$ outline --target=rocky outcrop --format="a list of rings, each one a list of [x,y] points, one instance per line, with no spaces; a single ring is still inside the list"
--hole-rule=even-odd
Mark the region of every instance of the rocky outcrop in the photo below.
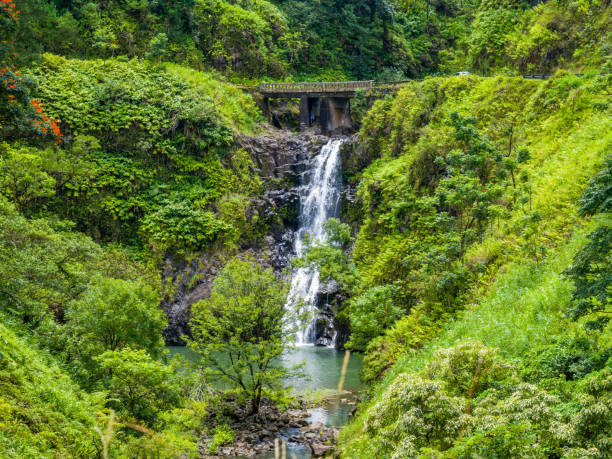
[[[342,171],[344,183],[351,183],[357,174],[367,167],[375,158],[360,144],[358,134],[354,134],[341,147]]]
[[[188,323],[190,318],[190,306],[200,300],[209,296],[213,280],[221,266],[219,261],[202,257],[187,264],[174,265],[171,260],[167,260],[166,267],[163,274],[163,280],[165,284],[170,283],[177,290],[172,300],[162,303],[168,319],[168,324],[163,334],[165,341],[168,345],[184,345],[185,343],[181,336],[190,335]]]
[[[308,160],[319,153],[322,146],[328,141],[327,137],[308,132],[297,134],[279,130],[269,130],[265,134],[250,137],[244,136],[236,138],[236,142],[238,146],[247,150],[251,155],[261,176],[268,179],[275,178],[285,180],[290,187],[299,184],[295,177],[303,172]]]
[[[322,457],[333,450],[338,434],[338,428],[327,426],[319,422],[313,423],[308,422],[309,414],[302,404],[289,410],[279,411],[269,400],[263,400],[259,415],[244,417],[247,406],[228,405],[219,413],[214,413],[213,417],[222,415],[224,419],[230,419],[229,426],[235,434],[234,443],[218,448],[214,455],[206,454],[207,445],[211,442],[210,436],[204,433],[199,442],[205,459],[213,459],[231,457],[254,457],[260,454],[274,451],[276,438],[289,446],[296,445],[308,447],[311,451],[313,457]]]
[[[340,290],[339,284],[335,281],[331,281],[326,283],[322,283],[315,299],[315,303],[317,310],[317,314],[314,319],[315,337],[315,345],[322,346],[329,346],[334,344],[336,336],[336,330],[334,322],[336,316],[341,302],[338,294]]]

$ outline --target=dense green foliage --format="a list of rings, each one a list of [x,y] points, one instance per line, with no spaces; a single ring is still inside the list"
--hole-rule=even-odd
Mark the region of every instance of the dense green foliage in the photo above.
[[[129,456],[134,441],[144,450],[152,451],[196,452],[193,421],[186,422],[186,418],[203,417],[200,405],[186,406],[174,387],[168,394],[164,393],[177,371],[152,358],[162,355],[161,333],[166,319],[158,308],[159,277],[147,270],[123,249],[110,246],[105,248],[74,230],[74,225],[51,218],[28,219],[19,214],[13,205],[1,198],[0,241],[2,282],[0,288],[1,321],[0,362],[0,382],[3,386],[1,401],[0,439],[2,452],[9,457],[41,457],[51,452],[60,456],[74,457],[95,455],[102,448],[95,427],[103,422],[97,418],[107,404],[135,420],[148,422],[161,432],[154,438],[137,438],[128,430],[117,431],[111,446],[117,457]],[[130,398],[123,393],[127,383],[131,386]],[[108,365],[112,365],[113,375],[107,375]]]
[[[584,236],[579,236],[561,249],[558,256],[539,264],[510,265],[507,273],[501,276],[488,296],[445,328],[440,335],[416,353],[406,353],[379,386],[372,401],[345,435],[345,456],[375,457],[374,451],[381,451],[376,457],[402,457],[402,450],[411,454],[431,452],[442,457],[470,456],[474,455],[506,457],[536,456],[583,457],[588,454],[598,457],[609,455],[610,397],[610,368],[606,364],[611,351],[598,351],[598,341],[564,319],[564,310],[571,302],[571,285],[563,279],[561,272],[584,242]],[[384,407],[390,400],[413,407],[422,404],[433,408],[424,415],[415,412],[413,421],[425,431],[433,429],[427,438],[412,436],[413,425],[395,411],[387,412]],[[487,388],[483,374],[489,363],[500,365],[506,376],[494,375]],[[415,398],[421,386],[433,388],[428,398]],[[399,429],[385,431],[384,426],[394,422],[406,423]],[[474,361],[476,352],[485,352],[488,357]],[[567,339],[573,335],[581,336],[575,340]]]
[[[215,278],[210,297],[195,304],[192,309],[191,327],[193,338],[188,340],[189,347],[201,356],[201,373],[212,380],[219,380],[238,390],[239,395],[247,397],[250,401],[250,414],[258,413],[263,395],[269,396],[282,389],[282,379],[288,375],[289,370],[280,364],[280,357],[287,345],[294,340],[295,332],[291,325],[294,321],[292,313],[284,308],[288,292],[286,284],[276,279],[271,269],[264,269],[251,260],[232,259]]]
[[[315,3],[298,0],[240,0],[235,2],[222,0],[175,0],[167,2],[85,2],[34,0],[23,0],[18,3],[22,21],[15,27],[18,40],[15,50],[0,46],[0,52],[16,51],[23,61],[46,52],[81,58],[104,57],[146,58],[154,62],[166,60],[200,69],[212,67],[228,75],[250,80],[261,77],[290,78],[297,74],[303,77],[394,80],[434,73],[468,70],[487,74],[496,71],[549,72],[572,61],[576,69],[596,68],[609,54],[610,3],[605,1],[552,0],[547,2],[468,0],[416,0],[354,1],[326,0]]]
[[[610,403],[610,329],[608,318],[611,295],[609,229],[609,156],[612,146],[608,77],[577,78],[563,73],[541,84],[514,78],[481,79],[470,77],[432,79],[410,85],[395,97],[379,101],[364,119],[361,134],[363,156],[378,159],[352,179],[359,184],[359,206],[348,213],[360,227],[350,259],[360,280],[345,307],[352,323],[377,323],[372,315],[387,303],[405,312],[390,328],[372,327],[377,337],[367,340],[364,375],[371,382],[370,399],[343,437],[343,457],[412,457],[422,455],[440,457],[605,457],[609,455]],[[504,375],[494,375],[490,387],[483,383],[488,364],[506,369]],[[352,339],[348,344],[362,349],[365,343]]]
[[[166,324],[165,315],[158,309],[159,297],[145,282],[97,277],[94,277],[86,289],[77,300],[72,301],[66,308],[65,317],[72,339],[69,348],[73,361],[73,371],[85,381],[95,381],[101,377],[96,358],[106,351],[117,351],[127,348],[141,348],[154,357],[160,357],[164,345],[161,334]]]
[[[279,75],[285,73],[287,50],[279,47],[277,43],[291,42],[292,35],[288,33],[285,18],[273,4],[264,0],[237,3],[224,1],[192,0],[150,3],[146,2],[108,2],[103,4],[96,2],[48,2],[44,0],[24,0],[21,4],[22,19],[17,31],[19,42],[18,51],[27,54],[50,52],[76,57],[109,57],[120,56],[148,58],[154,61],[167,59],[200,69],[204,66],[213,66],[220,70],[239,73],[244,76]]]
[[[86,394],[73,382],[51,358],[33,344],[19,337],[4,324],[11,324],[3,313],[0,328],[0,336],[2,337],[0,367],[0,450],[6,458],[42,457],[52,450],[59,456],[74,457],[95,454],[97,445],[94,431],[95,413],[103,407],[102,397],[98,394]]]
[[[606,159],[605,167],[597,174],[589,184],[581,200],[580,215],[587,215],[602,214],[607,217],[599,227],[587,236],[589,241],[575,257],[572,266],[565,272],[574,283],[573,303],[568,312],[574,320],[589,315],[588,327],[601,330],[609,322],[612,311],[612,273],[610,269],[612,265],[612,228],[609,224],[610,216],[612,209],[612,155]]]
[[[161,255],[171,251],[182,255],[218,240],[222,244],[234,244],[249,225],[224,212],[228,194],[232,193],[231,204],[245,206],[243,198],[259,191],[261,184],[251,178],[251,164],[249,156],[240,151],[228,156],[235,132],[252,132],[260,117],[251,99],[235,89],[217,82],[209,76],[177,67],[165,69],[153,68],[140,62],[96,61],[72,61],[48,55],[42,63],[29,73],[38,84],[38,92],[50,116],[60,119],[65,140],[62,148],[35,148],[26,144],[13,144],[0,147],[7,153],[0,166],[0,183],[5,183],[9,198],[14,199],[24,213],[31,216],[45,210],[76,223],[78,229],[105,241],[120,241],[149,247]],[[17,162],[26,166],[16,169]],[[214,103],[219,97],[224,103]]]
[[[109,380],[107,384],[112,402],[110,404],[120,412],[125,409],[131,417],[149,422],[155,419],[159,412],[177,405],[180,401],[177,375],[175,369],[154,360],[144,350],[127,349],[106,351],[96,358],[102,370],[108,374]]]
[[[482,343],[466,341],[449,349],[438,351],[424,370],[415,375],[399,375],[378,402],[369,409],[365,422],[367,434],[380,438],[369,447],[368,457],[413,457],[419,454],[434,454],[438,457],[545,457],[564,455],[572,458],[596,452],[604,457],[610,453],[608,435],[604,433],[610,426],[610,411],[605,406],[609,401],[610,369],[594,372],[584,383],[584,392],[588,394],[573,411],[575,416],[570,425],[563,423],[569,421],[553,408],[560,400],[531,384],[518,382],[516,373],[512,367],[501,359],[494,349],[484,347]],[[589,433],[588,423],[593,421],[593,411],[599,411],[601,421]]]
[[[382,100],[371,110],[362,127],[362,148],[370,155],[375,152],[381,157],[358,177],[363,219],[352,255],[361,279],[357,293],[367,298],[369,288],[386,285],[400,292],[391,298],[395,306],[411,312],[387,332],[387,337],[372,341],[366,363],[367,378],[373,378],[392,363],[394,354],[422,346],[425,339],[434,335],[444,318],[471,301],[478,292],[467,288],[477,282],[487,282],[501,265],[517,254],[538,263],[577,219],[576,210],[569,212],[569,202],[575,202],[588,177],[603,160],[609,149],[609,117],[600,115],[608,109],[601,101],[605,98],[606,79],[602,77],[581,80],[570,76],[562,76],[542,84],[511,78],[482,79],[459,77],[445,80],[431,79],[405,89],[393,100]],[[563,144],[557,140],[562,131],[570,135]],[[575,102],[571,108],[561,102],[570,98]],[[573,179],[557,189],[565,176]],[[555,111],[547,112],[540,107],[544,103]],[[575,164],[581,164],[580,169],[572,170]],[[459,114],[469,110],[470,117]]]
[[[262,118],[250,97],[207,74],[174,65],[160,67],[143,61],[111,59],[116,48],[109,33],[95,33],[99,46],[91,53],[102,60],[81,61],[48,54],[21,72],[16,69],[21,53],[34,44],[22,35],[35,3],[24,5],[22,17],[11,17],[11,29],[2,29],[3,68],[0,83],[0,252],[2,336],[0,343],[0,368],[3,387],[0,438],[3,457],[100,457],[104,448],[111,457],[194,457],[206,415],[207,396],[189,396],[199,386],[168,360],[161,334],[167,323],[161,308],[160,262],[171,255],[180,261],[195,251],[219,249],[231,253],[242,240],[257,239],[259,225],[246,214],[250,198],[261,191],[261,182],[253,176],[250,156],[232,145],[236,134],[253,133]],[[159,36],[153,60],[160,62],[165,40]]]
[[[490,78],[467,75],[408,82],[370,107],[374,94],[359,92],[352,107],[362,125],[358,145],[343,178],[358,191],[341,218],[328,221],[329,244],[309,247],[299,265],[319,268],[322,280],[336,280],[343,300],[336,321],[352,331],[347,347],[365,352],[363,377],[370,383],[362,408],[340,439],[342,457],[606,457],[612,455],[612,388],[610,363],[612,118],[610,112],[611,2],[603,0],[496,1],[486,0],[318,0],[204,0],[75,2],[68,0],[0,0],[0,456],[6,457],[194,457],[235,440],[218,406],[220,389],[207,384],[221,379],[257,412],[262,397],[279,398],[286,371],[278,360],[292,334],[290,312],[284,310],[287,288],[271,271],[234,255],[262,241],[272,217],[258,210],[265,187],[249,154],[235,140],[266,128],[254,98],[226,81],[255,82],[272,79],[373,79],[391,81],[467,70]],[[216,266],[230,260],[218,274],[210,297],[194,305],[191,346],[203,357],[196,374],[168,355],[161,336],[167,321],[159,303],[175,296],[183,268],[194,265],[196,256]],[[556,74],[544,82],[507,75],[532,72]]]

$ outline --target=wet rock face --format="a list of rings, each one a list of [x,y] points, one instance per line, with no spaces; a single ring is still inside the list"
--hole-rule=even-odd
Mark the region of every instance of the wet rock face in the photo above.
[[[166,301],[162,305],[168,319],[168,324],[163,336],[167,345],[185,345],[182,336],[191,334],[188,324],[190,317],[190,308],[192,304],[210,295],[213,280],[222,266],[218,261],[206,259],[197,259],[192,261],[187,265],[174,268],[169,260],[163,276],[163,282],[172,282],[177,289],[172,301]]]
[[[315,320],[315,346],[330,346],[333,344],[335,335],[335,330],[333,327],[333,318],[331,321],[329,317],[323,315],[319,315]]]
[[[297,176],[303,172],[308,160],[317,155],[324,144],[328,141],[327,137],[308,132],[295,134],[279,130],[271,130],[262,135],[254,137],[248,137],[244,136],[237,138],[236,142],[238,146],[248,151],[253,159],[261,176],[265,178],[279,178],[288,181],[289,186],[298,184]]]
[[[340,307],[341,299],[339,296],[340,290],[340,286],[336,281],[331,281],[326,283],[322,283],[315,299],[315,305],[317,310],[317,314],[314,320],[315,342],[314,344],[318,346],[331,346],[334,342],[336,337],[335,318]]]
[[[348,141],[343,144],[341,148],[342,168],[344,183],[349,183],[351,178],[371,164],[375,157],[376,152],[369,152],[360,144],[358,134],[355,134],[350,137]]]
[[[241,247],[241,253],[249,254],[262,264],[271,267],[279,274],[289,267],[293,252],[294,233],[297,229],[299,213],[299,194],[297,188],[300,183],[300,175],[305,171],[309,161],[320,152],[321,146],[327,142],[329,138],[309,133],[305,133],[297,135],[279,130],[272,130],[261,136],[238,138],[236,142],[239,148],[243,148],[250,153],[268,188],[262,195],[253,201],[253,207],[267,222],[270,230],[268,235],[255,246]],[[168,345],[185,345],[180,336],[190,335],[189,322],[191,305],[200,300],[209,296],[214,278],[223,265],[222,261],[213,255],[205,254],[188,263],[178,263],[169,258],[163,273],[163,283],[172,284],[175,293],[171,299],[164,302],[162,306],[168,317],[168,325],[164,333],[164,339]]]
[[[338,283],[333,281],[322,284],[316,299],[317,315],[315,318],[315,345],[322,346],[329,346],[334,345],[335,349],[343,350],[345,345],[349,338],[349,327],[347,322],[343,319],[338,318],[338,313],[343,303],[347,298],[346,292],[343,291]]]

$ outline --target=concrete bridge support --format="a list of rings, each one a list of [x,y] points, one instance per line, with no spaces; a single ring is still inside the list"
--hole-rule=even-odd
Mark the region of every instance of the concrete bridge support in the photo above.
[[[300,130],[305,131],[310,125],[310,98],[305,95],[300,97],[300,111],[299,120]]]
[[[350,115],[350,97],[310,97],[305,95],[300,97],[300,114],[299,121],[301,130],[307,130],[314,122],[318,122],[324,134],[331,134],[348,130],[352,128],[352,123]]]
[[[352,123],[350,113],[350,98],[342,97],[327,97],[321,102],[320,117],[320,124],[324,133],[331,133],[347,131],[352,128]]]
[[[279,83],[275,82],[260,83],[259,91],[264,97],[287,98],[300,98],[300,111],[299,122],[301,130],[308,129],[315,121],[319,123],[323,132],[327,134],[351,130],[352,126],[350,114],[350,99],[355,96],[356,91],[371,91],[374,83],[372,79],[367,81],[311,82]]]

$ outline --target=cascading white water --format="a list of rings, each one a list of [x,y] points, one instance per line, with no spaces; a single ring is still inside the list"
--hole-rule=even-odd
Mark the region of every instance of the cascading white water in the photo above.
[[[307,234],[313,244],[325,242],[326,236],[324,224],[329,218],[337,215],[340,193],[341,180],[340,175],[340,147],[344,141],[340,139],[330,139],[326,145],[322,147],[320,154],[315,157],[300,190],[300,205],[299,228],[295,236],[294,248],[297,257],[303,255],[304,243],[304,238]],[[318,271],[300,268],[293,274],[287,307],[295,307],[300,298],[303,302],[303,306],[311,317],[310,322],[298,324],[299,330],[296,337],[296,344],[312,344],[315,340],[315,298],[320,286]]]

